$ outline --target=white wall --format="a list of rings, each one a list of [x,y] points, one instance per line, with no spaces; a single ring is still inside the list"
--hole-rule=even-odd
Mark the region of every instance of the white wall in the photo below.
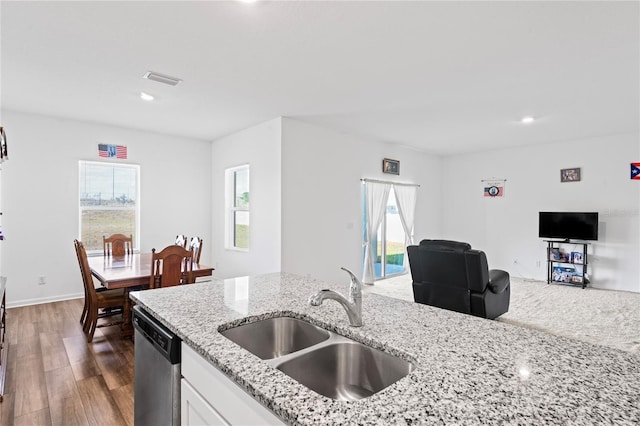
[[[8,277],[7,298],[10,306],[62,299],[83,294],[82,283],[72,242],[78,235],[78,160],[99,160],[97,148],[98,143],[127,145],[129,159],[120,162],[141,165],[141,251],[149,252],[153,247],[160,248],[173,243],[176,234],[198,235],[207,240],[211,234],[211,184],[210,173],[211,143],[207,142],[69,120],[60,119],[3,110],[3,124],[8,134],[10,160],[3,164],[2,190],[4,212],[3,229],[7,238],[3,243],[3,273]],[[46,285],[38,285],[38,276],[46,276]],[[212,259],[203,251],[202,264]]]
[[[420,184],[416,209],[415,237],[418,241],[429,236],[438,237],[440,230],[440,204],[441,182],[440,158],[371,139],[342,133],[294,119],[283,118],[282,133],[282,271],[314,276],[332,282],[348,283],[347,275],[338,268],[345,266],[360,275],[362,271],[362,217],[361,178],[371,178]],[[400,176],[382,173],[382,158],[392,158],[400,161]]]
[[[195,140],[3,110],[3,125],[8,131],[10,160],[2,164],[3,230],[7,239],[1,243],[3,274],[7,276],[9,306],[81,296],[82,284],[71,241],[78,235],[78,160],[98,160],[97,143],[126,144],[130,163],[141,165],[141,250],[146,251],[172,243],[175,234],[199,235],[206,240],[202,261],[218,268],[214,274],[221,278],[283,270],[341,283],[347,281],[340,265],[361,272],[362,232],[361,177],[419,183],[415,238],[449,238],[467,241],[487,252],[491,267],[506,269],[515,276],[545,279],[545,245],[537,236],[537,212],[543,210],[594,210],[600,212],[600,239],[592,245],[592,277],[594,287],[639,291],[640,184],[629,179],[629,163],[640,159],[639,135],[628,135],[441,158],[378,141],[339,132],[293,119],[275,119],[211,143]],[[247,253],[224,250],[224,169],[246,163],[251,164],[251,250]],[[504,199],[484,199],[480,179],[499,176],[508,179]],[[582,182],[559,183],[560,168],[582,167]],[[400,160],[400,177],[381,173],[381,159],[386,157]],[[40,275],[46,276],[46,286],[36,284]]]
[[[515,276],[546,280],[546,245],[538,236],[538,211],[599,211],[599,239],[589,247],[592,287],[640,292],[639,247],[639,234],[640,182],[630,180],[630,163],[640,160],[639,134],[630,134],[464,155],[451,156],[443,159],[443,231],[446,238],[467,241],[474,247],[486,251],[491,268],[505,269]],[[492,177],[507,178],[505,196],[501,198],[484,198],[481,180]],[[581,182],[560,183],[560,168],[581,167]]]
[[[280,237],[281,175],[281,120],[278,118],[236,133],[213,142],[212,157],[213,207],[211,221],[213,229],[212,250],[216,277],[223,278],[274,272],[280,271],[280,261],[281,241]],[[250,248],[248,252],[225,249],[225,169],[244,164],[250,164]]]

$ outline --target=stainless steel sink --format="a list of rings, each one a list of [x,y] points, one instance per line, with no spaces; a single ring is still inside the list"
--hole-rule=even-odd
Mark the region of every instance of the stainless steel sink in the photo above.
[[[354,341],[345,339],[345,341],[324,345],[316,349],[292,358],[278,365],[278,369],[312,390],[320,394],[336,400],[358,400],[372,395],[389,386],[410,373],[415,368],[412,364],[402,359]]]
[[[413,363],[298,319],[287,317],[277,317],[242,325],[220,332],[226,337],[308,388],[317,393],[336,400],[359,400],[370,396],[384,389],[409,374],[416,367]]]
[[[220,332],[226,337],[245,349],[264,360],[280,357],[314,345],[329,339],[330,335],[328,331],[298,319],[287,317],[277,317],[246,324]]]

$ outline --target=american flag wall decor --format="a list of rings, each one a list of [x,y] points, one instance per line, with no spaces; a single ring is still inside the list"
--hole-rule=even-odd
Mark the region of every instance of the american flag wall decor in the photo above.
[[[98,144],[98,153],[100,157],[106,158],[110,158],[127,159],[127,147],[125,146],[118,145]]]

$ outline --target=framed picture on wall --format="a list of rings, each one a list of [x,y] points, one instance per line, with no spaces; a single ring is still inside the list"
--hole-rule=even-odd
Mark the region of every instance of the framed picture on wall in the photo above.
[[[561,169],[561,182],[576,182],[581,180],[580,173],[580,168],[569,168],[567,169]]]
[[[5,132],[3,127],[0,127],[0,162],[8,159],[7,141]]]
[[[383,173],[387,173],[392,174],[399,175],[399,161],[385,158],[383,161],[382,167]]]

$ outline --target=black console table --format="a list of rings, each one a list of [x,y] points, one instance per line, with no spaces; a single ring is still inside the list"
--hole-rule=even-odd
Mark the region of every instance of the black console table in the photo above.
[[[547,283],[556,283],[568,285],[580,286],[584,289],[587,283],[588,253],[588,247],[589,243],[580,241],[558,240],[545,240],[547,243]],[[573,245],[576,251],[567,251],[566,248]]]

